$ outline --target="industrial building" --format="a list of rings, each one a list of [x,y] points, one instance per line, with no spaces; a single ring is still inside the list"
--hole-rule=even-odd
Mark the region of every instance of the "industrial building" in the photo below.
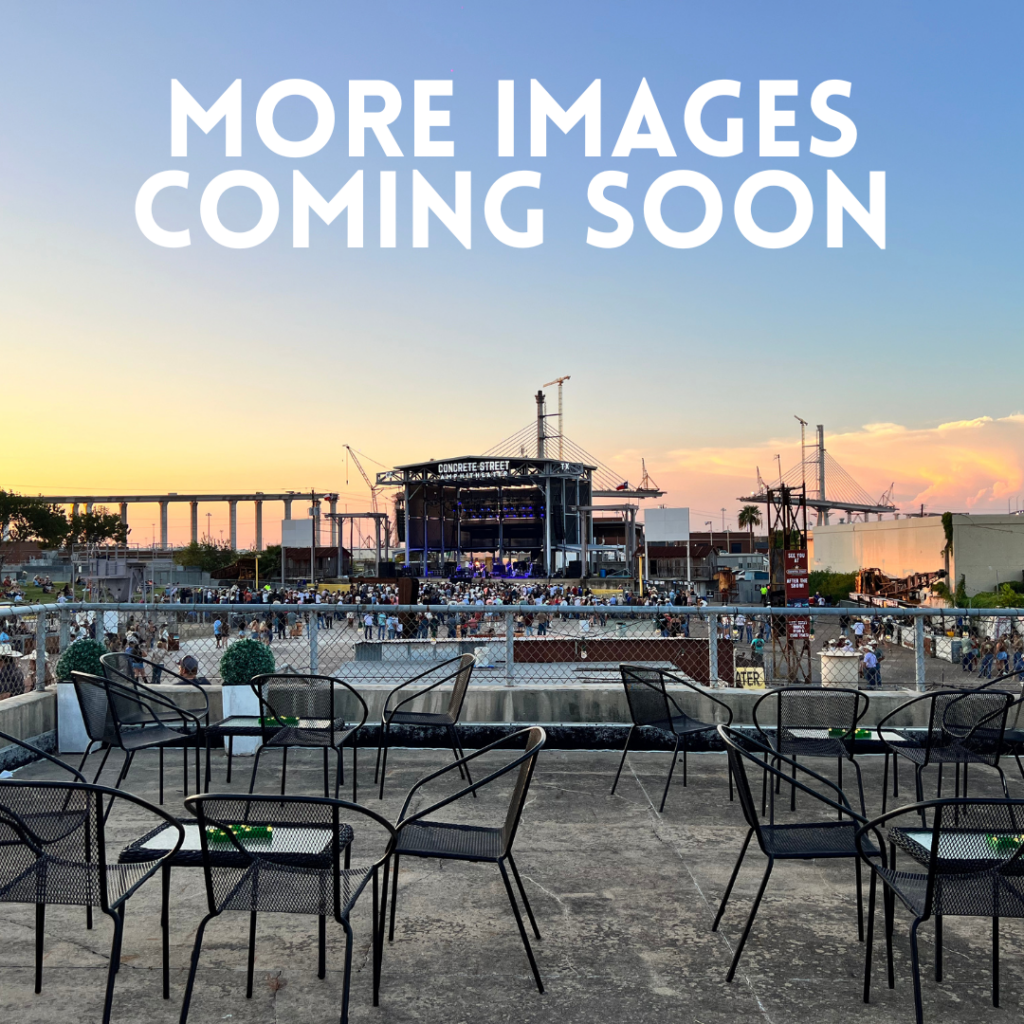
[[[848,573],[867,567],[876,568],[893,578],[945,569],[946,538],[940,514],[868,522],[858,521],[816,526],[813,531],[811,569]],[[949,573],[955,584],[963,575],[968,596],[995,589],[999,584],[1024,580],[1024,516],[1010,514],[994,515],[953,514],[952,519],[953,534]]]

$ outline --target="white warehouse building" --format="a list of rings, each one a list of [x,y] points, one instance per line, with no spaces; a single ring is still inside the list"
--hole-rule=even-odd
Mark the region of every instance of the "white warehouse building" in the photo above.
[[[894,578],[945,568],[943,551],[946,542],[941,517],[930,515],[869,522],[848,522],[813,527],[812,569],[848,573],[863,568],[876,568]],[[1024,576],[1024,516],[953,514],[953,548],[949,571],[954,581],[964,576],[968,596],[993,589],[1001,583],[1021,581]]]

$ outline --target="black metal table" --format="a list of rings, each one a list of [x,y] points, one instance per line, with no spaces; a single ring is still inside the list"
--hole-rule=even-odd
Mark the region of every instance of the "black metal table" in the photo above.
[[[165,862],[161,872],[162,900],[161,914],[163,998],[169,999],[169,901],[171,867],[203,867],[203,858],[200,831],[195,819],[178,819],[185,829],[185,838],[175,855]],[[285,861],[293,854],[298,862],[307,865],[318,856],[310,853],[309,834],[323,833],[322,858],[326,867],[331,855],[332,835],[325,830],[283,825],[274,827],[272,837],[241,841],[242,845],[273,855],[277,860]],[[153,829],[123,849],[118,860],[127,863],[144,862],[155,859],[173,847],[177,832],[167,823]],[[225,845],[220,849],[208,845],[212,866],[233,866],[238,856],[233,845]],[[354,836],[351,826],[342,823],[339,830],[339,848],[345,852],[345,868],[349,867],[352,843]],[[245,824],[227,821],[226,825]]]

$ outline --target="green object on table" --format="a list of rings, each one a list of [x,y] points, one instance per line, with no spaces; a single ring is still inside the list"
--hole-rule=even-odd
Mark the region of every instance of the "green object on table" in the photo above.
[[[229,826],[228,832],[215,826],[207,826],[206,831],[208,842],[221,845],[231,845],[231,839],[228,833],[229,832],[244,845],[245,842],[272,841],[273,825],[262,826],[238,824]]]
[[[1024,841],[1024,835],[998,835],[990,834],[985,837],[988,845],[999,852],[1013,853]]]
[[[829,728],[829,738],[841,738],[847,735],[849,731],[843,728]],[[855,739],[866,739],[870,738],[871,730],[866,728],[857,728],[853,734]]]
[[[277,716],[263,719],[261,724],[265,726],[274,726],[280,724],[287,726],[298,726],[300,719],[296,716]]]

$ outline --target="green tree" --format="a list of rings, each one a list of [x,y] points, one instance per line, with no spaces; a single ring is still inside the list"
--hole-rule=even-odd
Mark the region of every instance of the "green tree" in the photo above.
[[[200,542],[193,542],[176,552],[173,557],[176,564],[188,567],[198,568],[204,572],[212,572],[230,564],[237,560],[237,553],[227,544],[218,544],[208,540],[204,540]]]
[[[68,525],[67,543],[89,547],[107,541],[113,541],[117,543],[126,543],[130,529],[117,513],[109,513],[105,508],[101,507],[90,512],[73,514]]]

